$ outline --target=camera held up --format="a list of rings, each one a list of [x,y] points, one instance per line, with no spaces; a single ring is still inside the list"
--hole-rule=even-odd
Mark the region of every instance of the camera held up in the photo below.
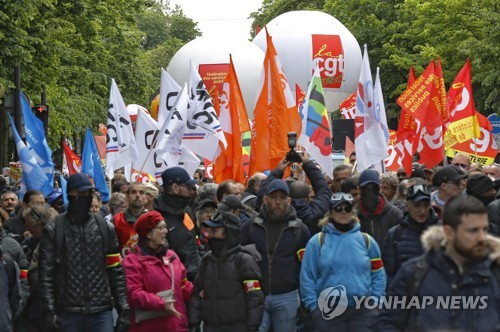
[[[287,152],[286,156],[286,160],[293,163],[298,162],[299,163],[303,161],[299,155],[300,152],[295,151],[297,140],[297,136],[296,132],[290,132],[287,134],[288,138],[288,145],[290,149],[291,150]]]

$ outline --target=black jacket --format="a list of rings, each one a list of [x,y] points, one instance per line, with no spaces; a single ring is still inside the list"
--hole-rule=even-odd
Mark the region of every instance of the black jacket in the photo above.
[[[377,242],[380,248],[382,247],[387,233],[389,229],[398,224],[402,220],[403,214],[402,212],[386,199],[384,195],[380,194],[384,201],[384,205],[382,209],[381,213],[375,216],[371,216],[367,215],[362,212],[362,207],[358,207],[358,217],[360,221],[361,231],[367,233],[373,237]]]
[[[4,230],[11,236],[14,238],[20,243],[24,240],[25,224],[24,218],[21,217],[16,215],[7,219],[3,225]]]
[[[222,328],[233,331],[246,331],[247,327],[257,327],[261,323],[264,307],[264,295],[255,282],[262,283],[262,276],[257,262],[261,258],[254,245],[242,246],[238,245],[228,251],[225,257],[217,257],[210,251],[203,258],[195,281],[189,308],[189,323],[198,325],[202,320],[206,326]],[[203,298],[199,295],[203,291]]]
[[[30,288],[27,280],[29,263],[23,250],[21,245],[12,237],[6,234],[4,230],[0,228],[0,244],[3,248],[3,252],[11,256],[17,264],[20,271],[21,300],[20,306],[20,310],[23,310],[28,301],[30,293]]]
[[[488,214],[489,222],[490,233],[498,237],[500,236],[500,199],[496,199],[487,206],[487,210]]]
[[[383,263],[387,276],[387,285],[389,286],[392,279],[403,263],[410,259],[421,255],[425,252],[421,242],[421,234],[429,227],[437,224],[439,220],[437,215],[431,207],[430,210],[430,214],[425,223],[418,223],[412,219],[408,213],[405,214],[401,222],[397,225],[391,228],[388,232],[385,239],[382,250],[382,257]]]
[[[255,244],[258,251],[263,258],[259,263],[263,278],[262,288],[265,294],[279,294],[293,291],[299,289],[299,279],[302,256],[310,236],[309,230],[296,215],[294,208],[290,206],[286,220],[288,224],[282,231],[278,238],[272,257],[269,255],[266,224],[267,217],[265,213],[265,209],[261,209],[259,216],[248,222],[242,225],[241,236],[241,245]]]
[[[313,161],[308,161],[303,164],[303,168],[313,188],[315,195],[313,199],[309,202],[305,199],[292,199],[292,206],[296,209],[297,217],[303,221],[309,229],[312,236],[320,231],[318,224],[319,220],[323,218],[329,209],[329,204],[332,194],[328,184],[320,169],[315,164]]]
[[[120,312],[128,309],[126,282],[122,264],[112,264],[111,258],[119,258],[118,241],[114,227],[108,222],[108,247],[106,251],[103,236],[98,226],[94,215],[89,215],[89,219],[83,223],[76,223],[71,221],[64,212],[56,218],[56,223],[49,223],[45,225],[39,247],[39,259],[38,266],[40,295],[42,311],[47,316],[62,312],[71,313],[90,314],[110,310],[114,307]],[[64,219],[62,226],[63,236],[63,241],[61,245],[61,252],[57,252],[56,225],[58,217]],[[57,232],[62,230],[57,228]]]
[[[174,250],[187,270],[188,280],[193,281],[199,268],[200,258],[197,248],[195,228],[191,231],[185,227],[183,221],[184,219],[186,206],[182,206],[175,196],[161,195],[153,202],[153,208],[162,214],[167,225],[168,229],[167,239],[170,249]]]

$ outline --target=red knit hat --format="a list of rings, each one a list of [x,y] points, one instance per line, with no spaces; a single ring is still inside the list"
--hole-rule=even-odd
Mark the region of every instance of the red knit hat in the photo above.
[[[165,219],[163,217],[158,211],[154,210],[153,211],[149,211],[141,215],[137,220],[135,224],[135,230],[139,237],[140,238],[145,238],[154,227],[159,223]]]

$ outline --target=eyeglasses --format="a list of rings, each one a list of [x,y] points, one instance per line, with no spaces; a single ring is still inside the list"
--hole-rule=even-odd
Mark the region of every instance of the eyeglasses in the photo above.
[[[420,193],[426,195],[430,195],[430,190],[429,186],[421,184],[416,184],[408,188],[407,194],[407,198],[410,199],[414,198],[416,195]]]
[[[446,181],[448,182],[444,182],[448,184],[453,184],[457,186],[460,186],[461,184],[461,182],[459,181]]]
[[[348,213],[352,212],[353,208],[352,205],[339,205],[334,208],[334,211],[338,213],[344,212]]]
[[[463,169],[465,169],[469,166],[468,165],[461,163],[453,163],[453,165],[460,167]]]

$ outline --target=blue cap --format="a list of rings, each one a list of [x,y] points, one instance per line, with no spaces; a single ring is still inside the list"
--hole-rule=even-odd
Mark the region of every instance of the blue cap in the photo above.
[[[206,227],[213,228],[224,227],[231,230],[240,232],[241,223],[239,218],[231,213],[224,211],[219,211],[210,219],[201,223]]]
[[[365,169],[360,175],[359,182],[359,186],[362,187],[370,183],[374,183],[380,186],[380,180],[378,171],[373,169]]]
[[[177,167],[172,167],[167,169],[162,173],[161,177],[163,182],[163,186],[169,186],[175,183],[175,184],[194,185],[198,183],[198,181],[192,178],[187,172],[187,171],[180,167],[176,166]]]
[[[63,195],[62,190],[61,188],[57,188],[52,191],[52,192],[48,197],[48,204],[51,204],[56,200]]]
[[[67,182],[67,191],[68,193],[75,189],[81,192],[88,190],[94,189],[94,188],[90,180],[90,178],[87,174],[83,173],[78,173],[70,176]]]
[[[272,180],[268,187],[266,195],[268,195],[277,190],[281,191],[289,195],[289,190],[288,186],[285,181],[284,181],[280,179],[275,179],[273,180]]]

